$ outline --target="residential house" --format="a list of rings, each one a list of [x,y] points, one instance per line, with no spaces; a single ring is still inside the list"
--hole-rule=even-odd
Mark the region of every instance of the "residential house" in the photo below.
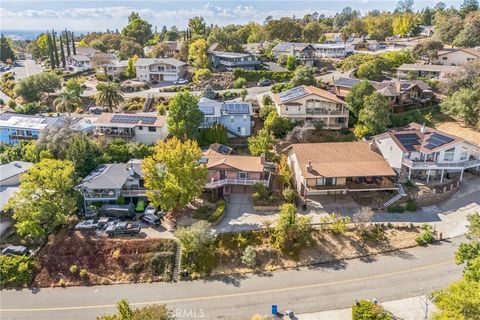
[[[105,65],[106,69],[107,75],[114,77],[119,77],[123,76],[128,65],[128,61],[126,60],[115,60]]]
[[[166,56],[170,58],[175,58],[180,52],[180,50],[183,44],[183,42],[177,41],[165,41],[168,47],[168,51],[166,52]]]
[[[166,121],[166,116],[162,116],[151,113],[123,114],[113,113],[102,113],[95,123],[95,135],[108,140],[117,138],[121,138],[128,142],[133,142],[147,144],[153,144],[160,140],[164,140],[168,135],[168,131]]]
[[[433,101],[435,97],[430,87],[424,82],[420,80],[400,80],[397,79],[393,80],[380,82],[370,81],[373,87],[380,93],[388,99],[389,104],[392,109],[392,112],[403,112],[410,108],[410,107],[427,106]],[[340,78],[332,82],[337,96],[344,98],[349,94],[354,86],[362,80],[357,79],[346,78]]]
[[[78,55],[82,55],[86,56],[90,58],[92,58],[96,55],[98,51],[96,49],[89,47],[77,47],[76,50],[76,54]]]
[[[323,43],[321,44],[315,44],[313,45],[316,51],[316,54],[317,58],[342,58],[346,56],[347,54],[346,46],[342,43]]]
[[[376,40],[372,40],[363,38],[352,38],[347,41],[349,44],[353,46],[355,50],[361,50],[376,51],[380,49],[381,47],[380,43]]]
[[[273,56],[277,59],[282,55],[291,55],[293,56],[302,63],[312,67],[317,59],[317,55],[316,50],[313,45],[306,43],[302,43],[284,42],[276,45],[272,50]]]
[[[292,144],[288,149],[288,162],[293,171],[294,179],[294,185],[300,195],[305,197],[316,195],[345,194],[351,192],[398,190],[397,175],[379,153],[373,150],[369,142],[358,142],[316,143],[302,144]]]
[[[418,179],[426,181],[428,183],[434,180],[442,183],[446,174],[455,173],[460,173],[460,180],[463,178],[463,172],[467,169],[480,170],[480,147],[459,137],[454,136],[426,126],[415,123],[411,123],[403,128],[393,129],[373,137],[372,139],[375,146],[393,169],[403,177],[409,179]]]
[[[9,163],[0,165],[0,212],[2,212],[3,208],[11,197],[18,191],[20,183],[20,176],[25,172],[29,170],[33,165],[33,163],[21,161],[14,161]]]
[[[458,74],[462,72],[463,68],[459,66],[431,65],[420,64],[402,64],[397,70],[397,78],[404,79],[408,76],[419,77],[427,77],[439,80],[444,80],[448,77],[452,75]]]
[[[218,70],[232,70],[236,68],[239,68],[247,70],[255,70],[259,69],[261,65],[261,61],[257,59],[257,57],[249,53],[236,53],[232,52],[212,51],[208,51],[208,58],[210,62],[213,69]]]
[[[83,196],[86,210],[93,202],[115,203],[120,196],[124,197],[127,203],[138,199],[146,197],[146,189],[144,185],[144,178],[141,166],[141,160],[134,159],[126,163],[103,164],[98,166],[75,187]]]
[[[42,132],[46,129],[58,126],[64,122],[63,118],[59,117],[51,117],[36,115],[29,115],[6,112],[1,114],[0,115],[0,143],[14,145],[22,141],[26,140],[26,141],[38,139]]]
[[[86,55],[82,55],[78,54],[76,55],[71,55],[66,58],[66,65],[68,70],[75,72],[79,72],[87,70],[92,68],[91,62],[91,58]]]
[[[136,74],[137,79],[145,82],[149,82],[156,83],[165,81],[172,82],[184,77],[187,73],[186,64],[179,60],[171,58],[140,58],[135,62]]]
[[[252,120],[251,119],[253,112],[251,103],[247,102],[233,101],[220,102],[203,97],[199,100],[199,109],[204,113],[204,119],[199,127],[202,128],[210,127],[216,124],[220,124],[226,127],[230,135],[243,137],[251,135]]]
[[[480,58],[480,47],[475,48],[445,48],[439,51],[436,58],[432,59],[432,64],[437,64],[447,66],[463,66],[469,62],[474,61]]]
[[[346,103],[328,91],[311,86],[303,85],[277,94],[273,93],[269,93],[280,116],[288,118],[294,121],[309,121],[321,123],[325,129],[339,129],[348,127],[349,112],[345,105]]]
[[[270,174],[265,171],[265,158],[262,156],[245,156],[220,153],[211,149],[207,149],[203,154],[199,162],[206,165],[208,169],[208,178],[204,189],[214,192],[220,196],[227,196],[232,193],[238,193],[253,192],[255,183],[262,184],[268,187]]]
[[[419,35],[423,37],[432,37],[434,32],[434,26],[419,25],[420,32]]]

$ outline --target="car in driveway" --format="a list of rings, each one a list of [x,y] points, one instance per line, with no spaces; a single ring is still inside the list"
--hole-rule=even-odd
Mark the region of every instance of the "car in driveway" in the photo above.
[[[17,256],[24,256],[29,254],[29,250],[27,247],[23,246],[8,246],[2,250],[2,255]]]
[[[148,205],[145,210],[145,214],[149,214],[156,215],[158,211],[158,208],[152,205]]]
[[[183,85],[189,83],[189,80],[185,79],[179,79],[175,81],[172,83],[175,85]]]
[[[273,83],[273,81],[268,79],[262,79],[256,84],[261,87],[268,86],[272,85]]]
[[[75,229],[76,230],[95,230],[98,228],[99,224],[99,223],[94,220],[85,220],[76,224]]]
[[[143,221],[148,224],[152,226],[153,225],[157,226],[160,225],[161,221],[161,219],[154,214],[146,213],[139,218]]]
[[[119,222],[114,224],[107,226],[105,233],[110,237],[112,237],[118,235],[134,235],[139,233],[141,229],[141,228],[140,224],[136,223],[128,222]]]

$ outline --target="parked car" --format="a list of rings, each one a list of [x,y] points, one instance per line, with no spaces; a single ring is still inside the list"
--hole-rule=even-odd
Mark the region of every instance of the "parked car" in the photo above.
[[[262,79],[256,84],[259,86],[269,86],[273,84],[272,80],[266,79]]]
[[[104,216],[123,219],[131,219],[135,217],[135,206],[131,203],[127,205],[113,204],[106,204],[102,206],[99,210],[100,214],[104,215]]]
[[[108,226],[113,225],[121,221],[120,220],[120,219],[109,218],[107,217],[103,217],[98,220],[98,229],[101,230],[105,230]]]
[[[185,79],[179,79],[173,82],[176,85],[181,85],[189,83],[189,80]]]
[[[2,250],[2,255],[19,256],[29,255],[29,250],[27,247],[21,246],[8,246]]]
[[[108,226],[106,230],[106,234],[110,237],[112,237],[116,235],[132,235],[137,234],[139,233],[141,229],[140,224],[128,222],[118,222],[118,223],[111,225]]]
[[[84,220],[86,221],[82,221],[76,224],[75,229],[78,230],[94,230],[98,228],[98,222],[96,222],[93,220]]]
[[[156,215],[158,211],[158,208],[150,204],[150,205],[147,206],[145,210],[145,214],[151,214]]]
[[[160,225],[161,221],[160,218],[153,214],[150,214],[146,213],[141,216],[141,220],[145,222],[150,225],[156,225],[156,226]]]

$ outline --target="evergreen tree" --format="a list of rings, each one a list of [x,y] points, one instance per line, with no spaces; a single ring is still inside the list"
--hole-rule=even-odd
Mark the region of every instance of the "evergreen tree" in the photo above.
[[[55,57],[54,57],[52,41],[50,33],[47,32],[48,42],[49,60],[51,69],[54,70],[55,68]]]
[[[72,49],[73,55],[77,55],[76,54],[75,39],[74,34],[72,31],[71,33]]]
[[[7,60],[11,60],[13,61],[15,57],[13,46],[10,40],[6,38],[3,34],[1,34],[0,39],[0,61],[5,62],[7,62]]]
[[[65,34],[66,44],[67,52],[67,56],[70,56],[71,55],[70,50],[70,43],[68,35],[68,32],[66,28],[65,29]]]
[[[60,67],[60,62],[58,52],[56,41],[56,34],[54,30],[52,30],[52,43],[54,52],[55,60],[55,64],[57,68]]]
[[[66,68],[66,62],[64,49],[62,37],[61,33],[59,34],[60,44],[60,49],[61,57],[62,67],[65,68]]]

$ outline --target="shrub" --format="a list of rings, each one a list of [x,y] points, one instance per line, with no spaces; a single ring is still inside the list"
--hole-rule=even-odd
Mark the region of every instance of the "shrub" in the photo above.
[[[291,89],[292,87],[293,86],[288,83],[279,83],[272,85],[271,90],[272,92],[277,93]]]
[[[75,274],[78,272],[78,266],[76,265],[71,265],[69,269],[70,273]]]
[[[395,205],[392,205],[387,208],[387,212],[392,213],[403,213],[404,211],[404,207],[401,206],[397,204],[393,204]]]
[[[409,199],[406,204],[405,209],[408,211],[413,212],[417,211],[417,206],[415,200],[411,199]]]
[[[234,88],[240,89],[244,87],[245,86],[247,82],[245,78],[241,77],[237,78],[234,82]]]
[[[121,255],[121,253],[120,249],[116,249],[112,254],[112,258],[114,259],[118,259]]]
[[[262,104],[265,108],[265,106],[269,106],[273,105],[273,101],[270,95],[266,94],[262,96]]]
[[[415,239],[417,243],[417,244],[422,245],[430,244],[431,243],[435,240],[434,233],[431,226],[427,224],[423,224],[425,225],[422,225],[422,231],[420,235]]]
[[[282,194],[286,202],[290,203],[294,203],[296,199],[296,194],[295,190],[290,187],[288,187],[283,190]]]
[[[0,286],[22,286],[27,285],[30,283],[34,269],[34,262],[31,257],[23,256],[8,256],[2,255],[0,258]]]
[[[365,228],[363,228],[360,233],[360,238],[361,236],[362,240],[370,239],[378,241],[382,241],[385,240],[386,236],[385,235],[385,231],[381,225],[375,224]]]
[[[79,273],[80,277],[85,279],[86,278],[88,277],[88,271],[85,269],[81,269]]]
[[[243,255],[241,259],[242,263],[243,263],[249,267],[254,269],[257,263],[256,258],[256,251],[254,247],[252,246],[247,246],[244,251]]]
[[[108,80],[104,73],[97,73],[96,72],[95,77],[98,81],[106,82]]]
[[[253,199],[257,201],[267,200],[268,198],[269,193],[268,190],[265,185],[258,183],[254,186],[256,192],[252,195]]]
[[[199,82],[210,79],[211,77],[211,72],[209,69],[203,68],[204,69],[199,69],[195,71],[195,73],[193,77],[193,81],[195,82]]]
[[[361,300],[352,306],[352,320],[392,320],[394,319],[392,315],[382,307],[368,300]]]
[[[212,223],[216,223],[223,215],[225,211],[226,207],[226,204],[224,200],[219,200],[217,203],[217,207],[213,213],[208,217],[208,222]]]
[[[335,213],[331,213],[321,218],[321,222],[326,224],[326,226],[327,230],[335,234],[345,234],[348,230],[348,225],[351,221],[352,220],[348,217],[342,217],[339,215]]]
[[[276,110],[275,106],[271,105],[264,105],[259,111],[259,115],[261,119],[265,121],[268,116],[271,112],[276,112]]]
[[[276,82],[285,82],[290,80],[293,76],[293,72],[289,71],[282,71],[278,72],[267,70],[245,70],[238,68],[233,71],[234,79],[243,78],[248,82],[257,82],[263,79],[269,79]]]

